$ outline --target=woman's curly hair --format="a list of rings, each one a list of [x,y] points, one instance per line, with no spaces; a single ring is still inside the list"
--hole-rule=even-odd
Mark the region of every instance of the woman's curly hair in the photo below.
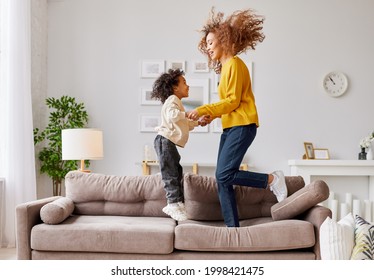
[[[152,99],[160,100],[162,104],[163,104],[168,97],[174,94],[174,89],[173,87],[177,86],[179,82],[179,77],[184,75],[184,71],[183,71],[179,69],[169,69],[167,73],[164,73],[154,82],[152,91],[151,96]]]
[[[201,31],[203,35],[198,46],[199,50],[208,57],[209,67],[213,69],[220,74],[221,66],[219,61],[214,61],[211,59],[207,50],[207,45],[206,38],[209,33],[214,33],[222,46],[224,52],[236,55],[245,52],[250,49],[255,50],[256,45],[264,40],[265,36],[262,32],[263,27],[264,17],[255,14],[253,10],[249,9],[235,12],[225,19],[224,18],[224,14],[221,12],[216,13],[213,6],[210,17]]]

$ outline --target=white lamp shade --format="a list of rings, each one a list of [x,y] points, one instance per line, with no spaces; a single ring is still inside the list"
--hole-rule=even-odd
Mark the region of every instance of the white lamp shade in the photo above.
[[[96,129],[86,128],[66,129],[62,130],[62,160],[99,160],[103,158],[103,135],[102,131]]]

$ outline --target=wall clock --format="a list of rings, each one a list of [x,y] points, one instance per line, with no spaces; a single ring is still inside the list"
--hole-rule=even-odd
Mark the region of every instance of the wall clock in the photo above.
[[[323,86],[327,94],[333,97],[338,97],[342,95],[347,91],[348,85],[348,81],[347,76],[343,73],[338,71],[334,71],[329,73],[324,77],[323,82]]]

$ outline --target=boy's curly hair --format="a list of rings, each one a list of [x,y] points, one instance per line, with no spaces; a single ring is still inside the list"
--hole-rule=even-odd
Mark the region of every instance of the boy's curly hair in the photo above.
[[[210,17],[201,31],[203,35],[198,45],[199,50],[208,57],[209,67],[213,69],[218,73],[220,73],[221,67],[219,61],[213,61],[208,54],[207,47],[206,38],[209,33],[214,33],[222,46],[225,53],[226,52],[235,55],[245,52],[250,49],[255,50],[256,45],[264,40],[265,36],[262,32],[263,27],[264,17],[255,14],[253,10],[249,9],[235,12],[225,19],[222,12],[215,13],[214,7],[212,7]]]
[[[179,77],[184,75],[184,71],[183,71],[179,69],[169,69],[167,73],[163,73],[154,83],[153,85],[153,89],[151,94],[151,98],[153,99],[160,100],[162,104],[163,103],[164,103],[166,99],[170,96],[174,94],[174,92],[173,87],[178,85],[179,81]]]

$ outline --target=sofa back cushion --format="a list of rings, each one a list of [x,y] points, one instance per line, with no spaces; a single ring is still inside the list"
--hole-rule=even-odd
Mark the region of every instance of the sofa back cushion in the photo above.
[[[71,171],[65,176],[66,197],[70,198],[75,204],[74,214],[101,215],[115,215],[138,216],[150,216],[167,217],[162,211],[162,209],[166,204],[166,199],[160,175],[138,176],[124,176],[106,175],[94,173],[87,173],[76,171]]]
[[[214,177],[210,177],[188,173],[184,175],[184,186],[185,204],[188,218],[195,220],[222,220],[223,218],[221,212],[220,204],[218,196],[216,181]],[[278,202],[274,194],[268,189],[261,189],[242,186],[234,186],[235,190],[239,219],[246,219],[271,216],[271,207]],[[298,190],[305,186],[305,182],[301,176],[286,176],[286,183],[288,190],[288,195],[291,195]]]

